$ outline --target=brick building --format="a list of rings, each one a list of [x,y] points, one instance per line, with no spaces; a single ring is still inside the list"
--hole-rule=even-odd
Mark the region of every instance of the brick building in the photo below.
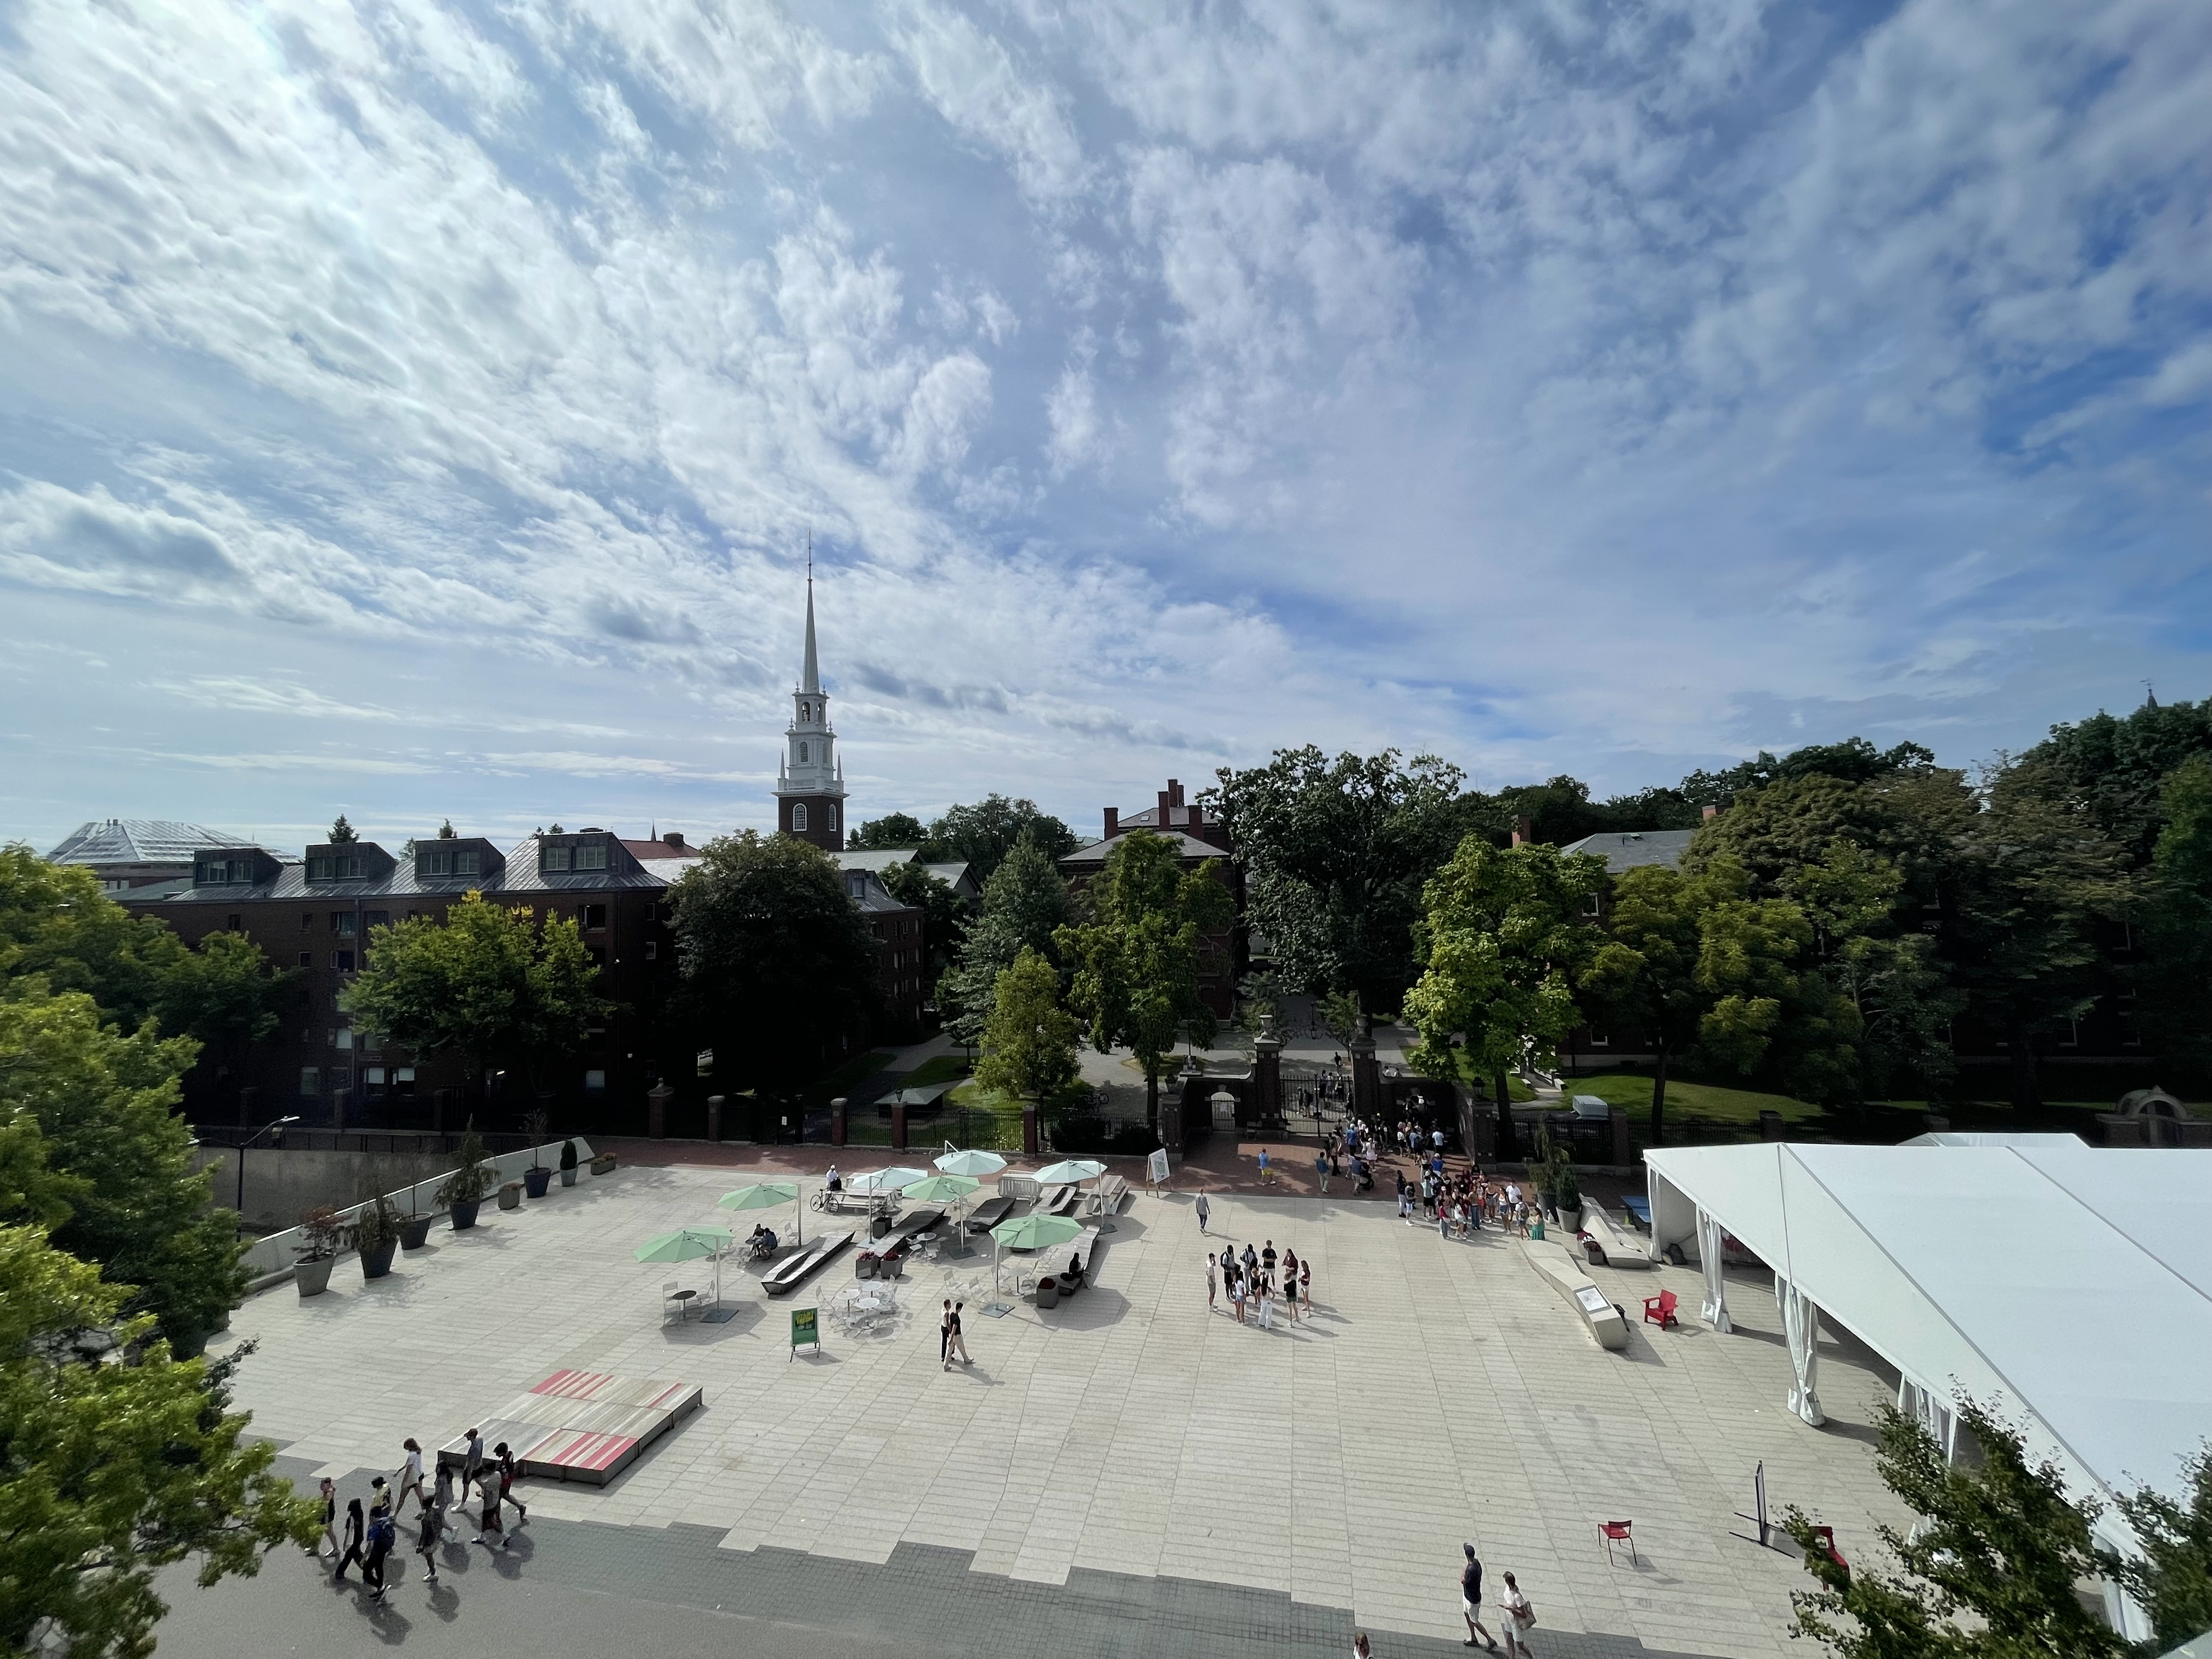
[[[1201,805],[1186,801],[1180,781],[1170,779],[1152,806],[1124,815],[1115,806],[1103,808],[1103,836],[1060,858],[1058,867],[1073,887],[1080,889],[1100,875],[1114,843],[1138,830],[1164,836],[1176,845],[1179,866],[1188,872],[1212,864],[1216,878],[1230,890],[1235,918],[1228,931],[1206,936],[1200,940],[1200,994],[1209,1007],[1224,1021],[1234,1012],[1235,987],[1249,963],[1243,877],[1225,827],[1207,817]]]

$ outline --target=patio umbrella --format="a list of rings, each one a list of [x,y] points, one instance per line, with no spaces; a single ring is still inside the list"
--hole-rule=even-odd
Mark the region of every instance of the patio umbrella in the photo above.
[[[902,1196],[916,1202],[939,1204],[958,1201],[976,1190],[980,1183],[971,1177],[945,1174],[929,1176],[901,1189]],[[961,1247],[958,1253],[964,1255],[964,1229],[957,1212],[952,1241]]]
[[[715,1300],[719,1304],[720,1255],[732,1242],[729,1231],[715,1228],[684,1228],[655,1237],[635,1251],[635,1259],[641,1262],[673,1262],[711,1257],[715,1261]]]
[[[744,1211],[775,1207],[786,1203],[796,1204],[801,1194],[797,1182],[769,1182],[744,1187],[724,1194],[718,1203],[719,1207],[733,1211]],[[797,1218],[794,1232],[794,1243],[803,1243],[803,1221],[804,1206],[800,1206],[795,1212]]]
[[[1007,1160],[995,1152],[978,1150],[960,1150],[948,1152],[933,1160],[936,1168],[948,1175],[964,1176],[982,1176],[998,1174],[1006,1167]]]
[[[893,1167],[888,1169],[869,1171],[848,1179],[847,1187],[850,1190],[873,1194],[898,1190],[925,1178],[927,1172],[920,1169],[906,1167]]]
[[[1103,1174],[1107,1166],[1096,1160],[1078,1158],[1059,1162],[1037,1171],[1035,1177],[1042,1185],[1079,1184]]]
[[[1001,1223],[991,1230],[994,1243],[994,1290],[999,1279],[999,1248],[1036,1249],[1068,1242],[1082,1234],[1082,1225],[1072,1218],[1034,1212]]]

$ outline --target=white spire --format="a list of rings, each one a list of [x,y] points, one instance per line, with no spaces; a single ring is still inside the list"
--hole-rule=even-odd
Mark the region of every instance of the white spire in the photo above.
[[[815,619],[812,595],[811,529],[808,533],[805,636],[801,690],[807,693],[818,693],[821,688],[819,683]]]

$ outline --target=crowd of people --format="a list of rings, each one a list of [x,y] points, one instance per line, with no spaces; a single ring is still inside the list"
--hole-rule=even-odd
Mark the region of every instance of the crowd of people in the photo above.
[[[1271,1238],[1257,1251],[1248,1240],[1241,1254],[1230,1248],[1207,1256],[1206,1276],[1209,1310],[1218,1310],[1225,1293],[1230,1312],[1240,1324],[1255,1323],[1262,1329],[1271,1329],[1279,1302],[1291,1324],[1298,1322],[1303,1307],[1310,1316],[1312,1266],[1286,1245],[1279,1255]]]
[[[423,1557],[425,1583],[438,1584],[437,1549],[464,1520],[475,1532],[471,1540],[490,1552],[513,1552],[501,1511],[512,1505],[518,1526],[527,1521],[527,1508],[512,1492],[517,1467],[510,1447],[502,1441],[486,1452],[479,1429],[469,1429],[459,1469],[441,1462],[433,1479],[427,1476],[422,1448],[412,1436],[403,1441],[404,1460],[391,1478],[374,1476],[368,1505],[358,1497],[346,1500],[342,1536],[337,1485],[327,1476],[320,1482],[323,1537],[306,1553],[319,1559],[327,1543],[336,1583],[347,1581],[349,1569],[357,1565],[374,1602],[382,1603],[388,1589],[388,1559],[398,1542],[398,1527],[410,1496],[418,1504],[413,1552]]]

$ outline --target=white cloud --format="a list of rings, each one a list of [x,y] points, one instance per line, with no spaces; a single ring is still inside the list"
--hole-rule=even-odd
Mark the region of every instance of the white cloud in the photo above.
[[[1006,160],[1024,194],[1047,203],[1072,195],[1085,187],[1086,170],[1080,141],[1054,88],[1023,73],[1003,45],[967,17],[923,0],[909,0],[899,9],[893,34],[927,99],[957,131]]]

